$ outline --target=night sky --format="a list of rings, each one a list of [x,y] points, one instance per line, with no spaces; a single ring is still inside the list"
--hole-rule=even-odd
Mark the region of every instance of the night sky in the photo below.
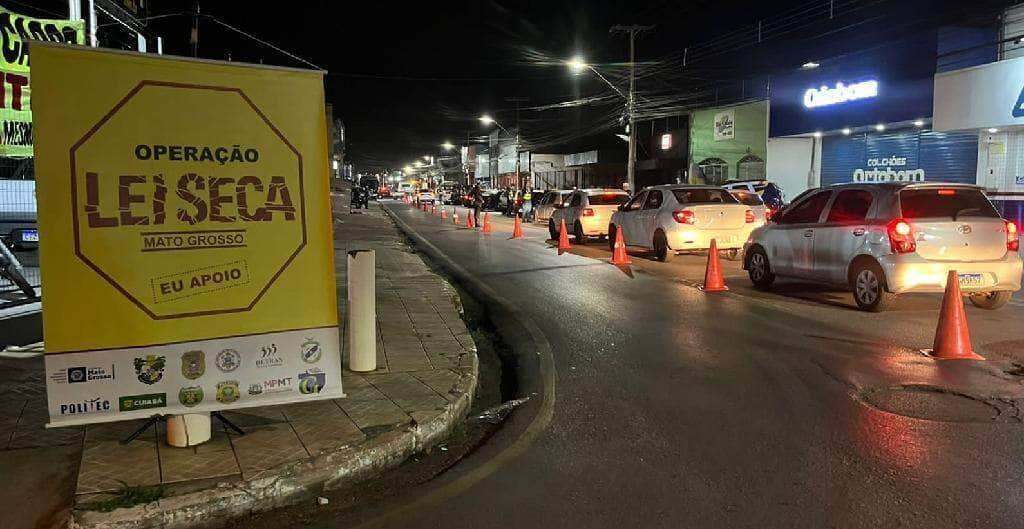
[[[708,93],[717,85],[756,74],[768,74],[868,46],[944,23],[986,23],[998,7],[1012,2],[997,0],[840,0],[756,2],[720,0],[626,2],[622,1],[442,2],[338,2],[316,1],[268,3],[245,0],[201,1],[201,12],[279,46],[327,70],[327,98],[347,127],[349,161],[359,170],[398,168],[421,155],[438,153],[444,140],[461,145],[487,131],[475,118],[487,111],[508,129],[517,121],[513,97],[528,98],[518,116],[525,142],[539,151],[564,152],[609,140],[618,131],[623,100],[592,74],[572,76],[561,61],[581,53],[613,82],[624,88],[629,41],[608,32],[614,24],[653,24],[657,27],[638,40],[638,61],[645,61],[638,86],[654,115],[708,104]],[[206,18],[200,21],[200,57],[302,67],[306,65],[244,37]],[[164,36],[164,53],[190,56],[191,16],[175,14],[149,23],[152,33]],[[67,16],[66,0],[0,1],[0,5],[25,14]],[[150,15],[190,12],[192,0],[150,0]],[[535,108],[593,97],[588,105],[556,109]],[[763,42],[756,42],[758,20],[764,25]],[[107,45],[116,46],[117,30],[111,30]]]

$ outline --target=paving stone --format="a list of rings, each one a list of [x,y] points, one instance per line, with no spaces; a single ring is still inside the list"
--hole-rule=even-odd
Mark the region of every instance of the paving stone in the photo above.
[[[440,369],[416,372],[411,373],[413,376],[449,401],[453,401],[459,398],[461,393],[454,392],[462,382],[462,375],[453,371]]]
[[[339,399],[337,403],[360,429],[365,430],[387,425],[405,424],[411,419],[398,405],[389,399],[383,398],[381,399],[369,399],[361,400]]]
[[[363,440],[365,436],[359,428],[342,410],[334,401],[322,401],[312,405],[302,405],[294,409],[290,408],[285,412],[299,438],[309,453],[314,455],[326,450],[356,443]]]
[[[447,404],[447,400],[429,387],[407,372],[375,376],[370,380],[373,384],[406,412],[426,410],[442,408]]]
[[[244,479],[248,479],[256,475],[260,472],[288,462],[308,457],[309,455],[290,424],[283,423],[241,427],[247,434],[243,436],[230,434],[231,441]]]
[[[170,483],[194,480],[236,476],[242,473],[231,444],[228,434],[222,430],[215,430],[209,442],[194,447],[180,448],[168,446],[163,435],[158,447],[162,483]]]
[[[286,422],[282,409],[278,406],[264,406],[260,407],[245,408],[233,411],[226,411],[222,412],[224,417],[239,427],[256,426]]]
[[[46,428],[39,421],[28,424],[20,422],[15,429],[7,449],[12,449],[72,445],[82,442],[83,430],[81,426],[70,426],[58,428]]]
[[[116,491],[122,487],[122,482],[130,486],[145,486],[160,484],[160,469],[156,428],[145,431],[137,438],[126,445],[119,442],[138,427],[137,421],[128,421],[123,423],[108,423],[88,426],[79,473],[76,494]]]

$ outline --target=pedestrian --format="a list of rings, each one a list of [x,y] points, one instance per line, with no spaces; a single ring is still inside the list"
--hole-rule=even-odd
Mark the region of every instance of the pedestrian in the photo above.
[[[532,220],[531,216],[533,211],[532,196],[531,190],[529,188],[525,188],[522,200],[523,221],[527,222],[531,222]]]
[[[479,225],[479,214],[483,204],[483,196],[479,184],[475,184],[470,191],[471,202],[473,210],[474,225]]]

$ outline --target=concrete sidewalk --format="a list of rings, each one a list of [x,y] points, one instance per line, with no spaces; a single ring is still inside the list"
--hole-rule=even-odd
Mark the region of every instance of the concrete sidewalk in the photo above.
[[[373,474],[440,440],[467,412],[476,388],[478,367],[474,343],[460,316],[458,293],[412,252],[389,219],[377,208],[348,214],[347,197],[335,196],[335,251],[340,314],[346,314],[346,251],[357,249],[377,250],[378,371],[368,375],[345,372],[342,384],[347,398],[225,412],[226,417],[247,432],[244,436],[234,434],[215,421],[213,441],[190,449],[174,449],[165,444],[162,423],[126,445],[118,443],[142,423],[135,421],[48,430],[41,357],[0,357],[0,474],[15,478],[0,481],[0,505],[7,507],[3,527],[59,527],[74,502],[74,524],[87,527],[175,527],[205,516],[234,515],[271,508],[308,496],[327,486],[339,486]],[[125,486],[160,492],[163,498],[150,504],[103,513],[91,509],[126,492]],[[347,368],[346,336],[342,341],[343,363]],[[7,525],[10,513],[19,517]],[[34,497],[26,503],[26,490]],[[14,514],[14,504],[24,507]]]

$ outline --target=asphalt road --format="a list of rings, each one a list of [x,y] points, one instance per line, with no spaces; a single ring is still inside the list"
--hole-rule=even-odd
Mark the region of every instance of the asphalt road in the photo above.
[[[339,515],[306,521],[323,527],[525,527],[817,528],[836,527],[1020,527],[1024,518],[1024,430],[1017,405],[1024,393],[1009,363],[1024,354],[1024,309],[1019,301],[996,313],[968,308],[975,348],[990,362],[936,361],[917,351],[931,345],[939,303],[937,295],[908,298],[889,313],[868,314],[853,310],[848,294],[799,285],[781,285],[781,294],[754,291],[735,263],[725,263],[729,293],[705,294],[697,290],[705,256],[684,257],[666,266],[636,254],[628,270],[608,264],[607,246],[579,248],[560,256],[541,227],[527,226],[525,240],[508,240],[512,221],[492,216],[495,233],[489,236],[448,224],[396,201],[383,205],[423,238],[506,301],[543,334],[553,360],[554,394],[537,395],[515,418],[542,426],[532,438],[521,428],[494,440],[432,482]],[[504,324],[504,333],[528,333]],[[547,423],[542,402],[552,409]]]

